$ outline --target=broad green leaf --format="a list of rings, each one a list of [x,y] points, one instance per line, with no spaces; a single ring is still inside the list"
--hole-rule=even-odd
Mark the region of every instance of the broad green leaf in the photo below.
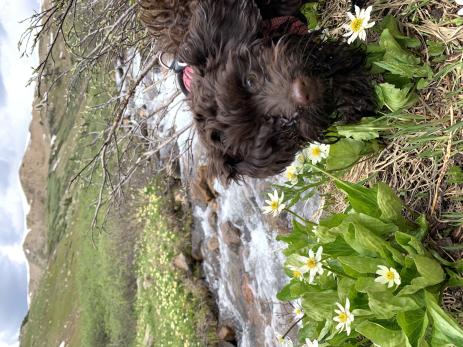
[[[361,274],[375,273],[377,270],[379,265],[384,265],[384,261],[378,258],[375,258],[363,256],[342,256],[337,258],[342,264],[352,269]]]
[[[444,281],[445,277],[445,274],[441,266],[438,262],[431,258],[426,256],[420,255],[411,255],[415,263],[417,270],[421,276],[416,278],[412,280],[410,285],[405,286],[398,295],[407,295],[415,293],[419,290],[424,288],[438,284]]]
[[[395,316],[398,312],[411,311],[420,309],[419,303],[411,296],[394,296],[390,291],[378,292],[372,291],[368,292],[369,302],[369,306],[372,312],[376,314],[379,319],[389,319]]]
[[[375,122],[375,119],[367,117],[362,119],[358,124],[348,125],[339,125],[336,127],[338,134],[347,138],[351,138],[357,141],[366,141],[374,139],[379,137],[378,127]]]
[[[432,71],[429,65],[422,65],[408,64],[403,62],[397,61],[381,61],[373,63],[385,70],[397,75],[408,78],[418,78],[416,77],[428,78],[428,79],[432,77]]]
[[[377,292],[383,292],[388,290],[387,285],[382,284],[374,281],[376,280],[372,277],[359,277],[356,282],[355,287],[357,291],[362,293]]]
[[[335,241],[323,245],[323,253],[328,256],[334,257],[345,256],[351,255],[355,253],[354,249],[341,237],[337,237]]]
[[[289,283],[280,290],[277,295],[277,298],[282,301],[289,301],[294,300],[300,297],[308,290],[310,290],[311,287],[303,282],[300,281],[295,279],[292,279]]]
[[[393,222],[401,228],[409,227],[409,223],[405,219],[402,214],[403,206],[402,202],[391,188],[383,182],[379,182],[377,185],[378,192],[377,196],[377,200],[378,206],[381,211],[381,219],[388,222]]]
[[[399,62],[412,65],[416,65],[420,64],[420,59],[407,50],[402,48],[401,46],[391,34],[389,30],[385,29],[380,36],[380,40],[379,43],[381,47],[385,49],[385,53],[382,61],[391,62]]]
[[[338,170],[347,169],[359,160],[364,144],[362,141],[358,141],[351,139],[342,139],[335,143],[330,146],[330,152],[328,157],[326,161],[326,169],[331,171]]]
[[[442,346],[449,346],[452,344],[456,346],[463,346],[463,330],[438,304],[434,296],[425,290],[425,299],[427,311],[433,322],[432,337],[431,346],[441,347]]]
[[[306,292],[302,299],[302,306],[305,312],[309,312],[312,319],[316,321],[323,321],[332,317],[336,306],[335,303],[339,301],[337,291],[333,290],[327,290],[323,291],[306,291]]]
[[[395,249],[389,243],[361,224],[353,222],[355,223],[351,223],[352,229],[350,227],[347,233],[343,234],[345,241],[361,255],[373,257],[379,257],[385,260],[389,264],[394,264],[395,261],[403,265],[403,256]]]
[[[318,25],[318,3],[316,2],[308,2],[310,3],[306,3],[302,6],[301,11],[306,18],[307,19],[308,27],[309,29],[314,30]]]
[[[422,246],[421,242],[417,240],[414,236],[404,233],[400,232],[396,232],[395,234],[395,238],[398,244],[411,255],[417,254],[422,255],[426,254],[425,253],[424,247]]]
[[[384,238],[388,238],[396,232],[399,228],[394,224],[390,223],[386,223],[377,218],[372,217],[368,215],[361,213],[352,213],[351,215],[350,213],[344,222],[345,223],[353,222],[352,223],[360,224],[371,231],[375,234]]]
[[[403,331],[399,330],[394,330],[388,329],[380,325],[380,324],[368,321],[363,321],[354,328],[357,332],[371,340],[375,344],[382,347],[412,347]]]
[[[417,83],[416,86],[417,90],[422,90],[426,88],[432,81],[433,80],[422,78],[420,78]]]
[[[420,341],[424,340],[425,333],[429,323],[429,320],[426,314],[425,310],[420,309],[415,311],[399,312],[397,315],[397,322],[407,336],[409,341],[412,346],[419,346]]]
[[[355,280],[346,277],[342,278],[338,281],[337,293],[338,292],[339,301],[344,303],[347,300],[345,299],[349,297],[352,295],[350,294],[355,295]]]
[[[387,29],[393,37],[399,41],[403,45],[412,48],[417,48],[421,46],[421,42],[417,39],[403,35],[399,30],[398,25],[396,18],[391,15],[386,15],[383,19],[378,25],[376,29],[382,30]]]
[[[407,86],[402,88],[398,88],[393,85],[389,83],[382,83],[375,86],[375,90],[377,90],[377,94],[381,96],[384,105],[392,111],[397,111],[401,109],[410,107],[414,105],[418,99],[418,98],[415,92],[411,91],[412,85]]]

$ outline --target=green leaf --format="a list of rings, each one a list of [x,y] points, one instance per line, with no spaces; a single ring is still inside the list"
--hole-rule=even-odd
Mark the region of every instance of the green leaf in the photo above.
[[[411,226],[405,219],[402,214],[403,206],[402,202],[391,188],[383,182],[379,182],[377,185],[378,194],[377,195],[377,200],[378,206],[381,211],[381,219],[388,222],[392,222],[401,228],[404,229]]]
[[[378,25],[376,29],[382,30],[387,29],[393,37],[399,41],[403,45],[412,48],[417,48],[421,46],[421,42],[415,38],[411,38],[402,34],[399,30],[398,25],[396,18],[391,15],[386,15],[383,19]]]
[[[366,337],[379,346],[384,347],[412,347],[403,331],[399,330],[394,330],[388,329],[380,325],[380,324],[368,321],[363,321],[355,327],[355,330],[362,335]]]
[[[445,277],[445,274],[441,266],[438,262],[431,258],[426,256],[420,255],[411,255],[415,263],[417,270],[421,276],[413,279],[410,285],[405,286],[399,293],[400,296],[407,295],[415,293],[419,290],[424,288],[438,284],[444,281]]]
[[[396,232],[395,234],[395,238],[398,244],[411,255],[417,254],[422,255],[426,254],[425,253],[424,247],[422,246],[421,242],[411,235],[400,232]]]
[[[428,40],[427,39],[426,44],[428,48],[428,52],[429,56],[433,57],[437,57],[441,56],[444,52],[445,51],[445,47],[444,43],[437,41]]]
[[[387,286],[383,284],[377,282],[376,283],[374,278],[372,277],[359,277],[356,282],[355,286],[356,290],[362,293],[377,292],[383,292],[388,290]]]
[[[405,49],[403,49],[393,36],[388,29],[384,29],[380,37],[379,43],[381,47],[385,50],[383,61],[390,62],[400,62],[406,64],[412,65],[416,65],[420,64],[420,58],[416,57],[410,52]]]
[[[420,309],[415,311],[399,312],[397,315],[397,322],[401,328],[407,336],[410,343],[414,346],[419,346],[420,342],[424,340],[425,333],[429,323],[429,320],[426,314],[425,310]]]
[[[276,238],[280,241],[282,241],[288,244],[288,248],[283,252],[288,255],[296,252],[308,246],[309,242],[308,236],[314,224],[310,223],[306,226],[300,223],[293,219],[293,227],[292,232],[286,235],[280,235]]]
[[[414,297],[410,296],[395,296],[389,291],[378,292],[374,291],[368,292],[369,301],[368,303],[371,311],[375,313],[378,318],[383,319],[389,319],[393,317],[400,312],[416,310],[420,308],[419,304]]]
[[[329,319],[333,316],[335,307],[335,303],[339,301],[337,291],[331,290],[320,291],[312,290],[308,290],[305,294],[302,299],[302,306],[305,312],[310,312],[310,316],[313,320],[318,321],[323,321]]]
[[[361,274],[375,273],[377,270],[379,265],[384,265],[385,262],[381,259],[363,256],[342,256],[337,258],[342,264],[352,269]]]
[[[389,71],[394,74],[404,77],[409,78],[419,77],[423,77],[432,78],[432,71],[429,65],[424,65],[408,64],[403,62],[397,61],[381,61],[373,63],[385,70]]]
[[[331,171],[336,170],[340,170],[348,168],[357,162],[360,158],[362,150],[364,146],[363,142],[345,138],[340,140],[334,144],[331,145],[329,155],[326,161],[326,169]]]
[[[427,311],[433,322],[432,338],[431,345],[432,347],[449,346],[452,344],[456,346],[462,346],[463,340],[463,331],[459,325],[439,306],[434,296],[425,290],[425,299]]]
[[[338,134],[347,138],[351,138],[357,141],[366,141],[378,138],[379,136],[378,127],[375,123],[375,119],[367,117],[361,119],[360,123],[351,125],[340,125],[336,126]]]
[[[301,9],[301,11],[306,18],[307,19],[308,27],[309,29],[314,30],[318,25],[318,10],[317,12],[318,7],[318,3],[316,2],[311,2],[304,4]]]
[[[293,279],[277,293],[277,298],[281,301],[289,301],[294,300],[300,298],[308,289],[309,291],[311,287],[303,282],[300,281],[295,279]]]
[[[393,111],[397,111],[401,109],[410,107],[414,105],[418,99],[417,95],[412,90],[412,84],[402,88],[397,88],[393,85],[388,83],[382,83],[375,86],[375,89],[378,95],[381,95],[381,99],[386,107]]]

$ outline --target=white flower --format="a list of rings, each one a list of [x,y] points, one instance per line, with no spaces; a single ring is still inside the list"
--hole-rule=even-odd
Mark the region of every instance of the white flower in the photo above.
[[[334,321],[338,322],[336,329],[341,333],[344,329],[347,333],[347,335],[350,335],[351,329],[350,325],[354,320],[354,315],[349,311],[350,307],[350,303],[348,298],[346,298],[346,303],[344,307],[339,303],[336,303],[339,309],[336,309],[335,312],[338,315],[333,318]]]
[[[295,309],[294,307],[293,313],[294,315],[296,320],[300,320],[304,315],[305,314],[302,308],[298,305],[296,305]]]
[[[302,280],[304,273],[308,271],[305,268],[289,265],[288,268],[291,272],[293,277],[297,279]]]
[[[366,9],[361,9],[357,6],[355,6],[355,16],[350,12],[347,13],[347,15],[350,20],[350,24],[344,24],[343,28],[349,31],[342,36],[350,38],[347,41],[348,44],[351,44],[357,37],[365,41],[366,39],[366,32],[365,30],[374,26],[375,22],[369,23],[370,18],[370,14],[372,10],[372,6],[370,6]]]
[[[388,284],[388,288],[391,288],[394,284],[395,283],[398,287],[401,283],[401,281],[399,273],[393,268],[392,267],[388,269],[386,266],[380,265],[379,264],[376,274],[380,276],[375,279],[375,282],[378,282],[382,284]]]
[[[463,16],[463,8],[461,8],[457,13],[458,15]],[[463,5],[463,0],[456,0],[456,3],[459,5]]]
[[[296,166],[292,165],[287,167],[284,175],[287,180],[288,181],[293,185],[297,184],[298,180],[298,170]]]
[[[329,153],[330,146],[325,144],[321,144],[317,142],[310,144],[309,148],[305,150],[307,158],[311,161],[313,165],[314,165],[320,162],[324,159],[328,157]]]
[[[300,268],[305,272],[309,272],[309,284],[313,283],[314,279],[317,274],[323,274],[324,271],[322,265],[321,260],[321,256],[323,251],[323,247],[321,246],[320,246],[317,251],[315,255],[311,248],[309,251],[309,257],[302,257],[304,256],[299,257],[299,260],[303,262],[305,264]]]
[[[318,342],[315,338],[312,342],[310,339],[306,338],[305,341],[305,345],[304,343],[303,347],[318,347]]]
[[[272,213],[274,215],[272,216],[276,216],[287,206],[283,203],[284,197],[284,192],[279,198],[277,190],[274,190],[273,196],[271,193],[268,193],[270,200],[265,200],[268,206],[264,206],[263,211],[264,214]]]
[[[295,166],[298,170],[298,171],[302,170],[306,159],[304,153],[298,153],[295,158],[295,160],[293,164],[291,165]]]
[[[284,347],[292,347],[294,346],[292,340],[288,337],[284,338],[282,335],[278,334],[276,334],[277,341],[279,345],[279,346]]]

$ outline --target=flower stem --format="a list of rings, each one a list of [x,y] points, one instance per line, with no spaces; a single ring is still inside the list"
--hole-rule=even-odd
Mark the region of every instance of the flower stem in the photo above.
[[[292,215],[300,219],[301,221],[306,222],[307,222],[307,220],[295,212],[292,211],[292,210],[284,208],[286,209],[283,209]]]

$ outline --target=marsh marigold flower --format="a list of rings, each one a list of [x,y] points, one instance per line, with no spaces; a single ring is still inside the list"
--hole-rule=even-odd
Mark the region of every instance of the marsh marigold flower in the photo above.
[[[354,316],[350,311],[350,303],[348,298],[346,298],[346,302],[344,307],[340,303],[336,303],[338,309],[335,309],[335,313],[338,315],[333,318],[334,321],[338,322],[336,328],[339,332],[346,331],[347,335],[350,335],[351,329],[350,325],[354,320]]]
[[[369,22],[372,9],[372,6],[370,6],[366,9],[361,9],[357,6],[355,6],[355,15],[350,12],[347,13],[350,23],[342,25],[344,29],[349,31],[342,36],[349,37],[346,43],[350,44],[358,38],[365,41],[366,39],[366,29],[370,28],[374,26],[375,22]]]
[[[386,266],[380,265],[379,264],[376,274],[379,275],[375,280],[375,282],[378,282],[382,284],[388,284],[388,288],[391,288],[395,283],[398,287],[401,283],[401,279],[399,273],[393,268],[392,267],[388,269]]]
[[[305,341],[305,345],[304,343],[303,347],[316,347],[320,346],[318,344],[318,340],[314,339],[312,342],[310,339],[306,338]]]
[[[284,197],[284,192],[279,198],[277,190],[274,190],[273,196],[271,193],[268,193],[270,200],[265,200],[266,205],[268,206],[264,206],[263,211],[264,214],[272,213],[274,217],[275,216],[276,216],[281,213],[281,211],[287,206],[283,203]]]
[[[310,144],[308,148],[305,151],[305,155],[312,163],[314,165],[320,162],[328,157],[329,153],[330,146],[325,144],[321,144],[317,142],[313,142],[315,143]]]

